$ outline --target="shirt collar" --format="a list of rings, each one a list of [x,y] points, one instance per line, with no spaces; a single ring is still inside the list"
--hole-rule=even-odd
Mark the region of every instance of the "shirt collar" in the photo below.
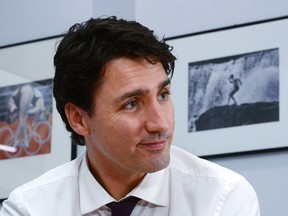
[[[160,206],[167,206],[169,203],[169,174],[168,169],[164,169],[162,170],[154,173],[150,173],[146,174],[146,175],[140,184],[126,196],[134,196],[153,204]]]
[[[87,162],[87,156],[85,152],[84,153],[85,155],[81,164],[79,172],[79,184],[80,202],[81,214],[85,214],[93,211],[105,205],[110,202],[115,201],[115,199],[109,195],[106,191],[96,180],[90,171]],[[166,169],[153,173],[148,173],[137,187],[134,188],[126,197],[130,196],[134,196],[153,204],[161,206],[167,206],[169,202],[169,173],[166,167]]]
[[[87,162],[87,155],[85,151],[85,156],[80,167],[79,174],[79,184],[80,202],[81,214],[85,214],[93,211],[110,202],[114,201],[113,197],[110,196],[102,187],[96,180],[90,171]]]

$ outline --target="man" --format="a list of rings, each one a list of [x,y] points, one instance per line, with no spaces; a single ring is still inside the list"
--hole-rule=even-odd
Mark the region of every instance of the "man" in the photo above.
[[[206,216],[210,215],[235,216],[251,216],[260,215],[257,197],[252,187],[243,177],[227,169],[198,158],[171,145],[174,127],[173,105],[170,96],[170,80],[173,74],[175,57],[171,53],[171,47],[156,38],[152,31],[134,21],[119,20],[114,17],[98,19],[92,19],[84,23],[73,25],[59,45],[54,60],[56,70],[53,89],[57,108],[71,135],[73,142],[88,147],[86,151],[75,160],[46,173],[39,178],[13,191],[4,205],[0,215],[39,215],[43,216],[94,215],[122,215],[176,216],[183,215]],[[133,200],[134,206],[125,208],[129,200]],[[127,214],[120,213],[123,209],[131,211]],[[120,205],[118,209],[113,208]]]
[[[236,98],[235,100],[234,95],[239,89],[242,84],[241,80],[239,78],[235,78],[233,74],[231,74],[228,78],[229,82],[233,85],[233,88],[229,94],[228,103],[229,106],[230,100],[231,98],[234,102],[234,105],[237,105]]]

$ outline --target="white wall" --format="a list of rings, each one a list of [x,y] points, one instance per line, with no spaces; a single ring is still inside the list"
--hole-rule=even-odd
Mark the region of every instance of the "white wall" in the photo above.
[[[57,35],[63,33],[70,26],[76,22],[83,21],[93,16],[96,17],[103,15],[115,15],[129,19],[134,19],[155,30],[158,35],[168,37],[226,26],[286,15],[288,15],[288,0],[267,0],[263,1],[259,0],[203,0],[199,1],[193,0],[121,0],[33,0],[20,1],[12,0],[1,0],[0,3],[0,46]],[[232,169],[242,174],[251,182],[259,196],[263,216],[277,215],[278,216],[287,215],[288,209],[287,201],[288,185],[288,151],[220,158],[211,160]]]
[[[259,20],[286,15],[288,14],[288,4],[287,0],[206,0],[144,0],[136,0],[136,20],[152,29],[156,30],[157,34],[169,37],[179,35],[227,26]]]
[[[135,1],[133,0],[94,0],[93,3],[93,7],[94,17],[107,16],[112,16],[112,15],[116,16],[120,18],[130,19],[134,20],[135,18]]]
[[[63,33],[73,24],[80,21],[85,20],[93,16],[93,0],[27,0],[23,1],[13,0],[1,0],[0,3],[0,42],[0,46],[22,42],[61,34]]]
[[[75,23],[84,21],[92,17],[97,17],[105,15],[115,15],[127,19],[135,19],[135,5],[134,0],[86,0],[27,0],[23,1],[11,0],[0,0],[0,46],[3,46],[16,43],[38,39],[61,34],[68,30],[69,27]]]

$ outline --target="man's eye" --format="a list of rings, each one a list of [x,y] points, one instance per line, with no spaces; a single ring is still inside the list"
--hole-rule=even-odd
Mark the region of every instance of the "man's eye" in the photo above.
[[[169,97],[171,93],[169,92],[171,91],[166,91],[162,93],[161,93],[159,97],[160,100],[164,101],[168,100]]]
[[[133,100],[129,102],[123,107],[127,110],[131,110],[136,108],[135,107],[137,106],[137,101],[135,100]]]

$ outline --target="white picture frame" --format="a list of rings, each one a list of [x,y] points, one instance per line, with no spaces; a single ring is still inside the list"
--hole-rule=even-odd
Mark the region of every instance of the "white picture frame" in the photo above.
[[[215,156],[264,151],[279,150],[288,147],[287,137],[288,107],[288,39],[288,17],[282,17],[274,19],[200,32],[164,39],[173,48],[172,52],[177,58],[174,74],[172,80],[172,97],[175,109],[175,119],[176,123],[173,144],[201,157],[211,157]],[[269,102],[275,101],[275,105],[272,117],[268,119],[266,114],[262,114],[262,121],[254,119],[247,124],[241,123],[232,126],[228,124],[226,119],[221,126],[219,113],[211,109],[216,107],[228,115],[227,107],[232,109],[232,105],[227,106],[229,94],[228,85],[228,77],[232,71],[241,76],[238,66],[242,68],[249,78],[242,76],[242,84],[239,91],[234,96],[239,104],[235,107],[245,106],[245,104],[255,104],[262,101]],[[271,49],[274,53],[263,70],[270,70],[274,83],[263,81],[261,73],[251,75],[255,72],[244,67],[243,59],[256,58],[261,52],[268,55]],[[278,65],[271,71],[272,63],[274,57],[278,58]],[[213,117],[197,119],[209,112]],[[238,118],[239,122],[249,112],[245,111]],[[201,121],[204,128],[197,130],[196,121],[199,127]],[[204,68],[212,70],[204,76]],[[274,86],[274,90],[269,91],[269,85]],[[235,69],[223,69],[232,65]],[[261,94],[257,92],[262,84]],[[216,120],[214,125],[208,120]],[[264,66],[264,62],[255,66]],[[219,73],[220,64],[223,72]],[[199,112],[192,113],[193,108]],[[238,61],[242,56],[242,64]],[[211,83],[215,84],[211,91]],[[218,105],[214,100],[218,97]],[[264,106],[267,112],[269,106]],[[232,112],[237,113],[236,107]],[[221,91],[217,96],[216,91]],[[273,92],[271,97],[268,92]],[[207,93],[210,87],[210,95]],[[215,75],[223,77],[221,79]]]
[[[0,192],[0,199],[6,199],[11,191],[17,187],[35,178],[45,172],[59,165],[70,161],[75,155],[74,149],[71,144],[70,135],[66,130],[61,118],[56,109],[54,99],[52,96],[52,114],[51,137],[51,147],[49,152],[44,154],[38,154],[22,157],[13,157],[0,160],[1,179]],[[21,86],[26,83],[33,83],[38,81],[51,79],[51,83],[54,75],[53,59],[57,42],[62,36],[56,36],[54,37],[48,38],[2,47],[0,49],[0,88],[3,89],[10,86]]]

